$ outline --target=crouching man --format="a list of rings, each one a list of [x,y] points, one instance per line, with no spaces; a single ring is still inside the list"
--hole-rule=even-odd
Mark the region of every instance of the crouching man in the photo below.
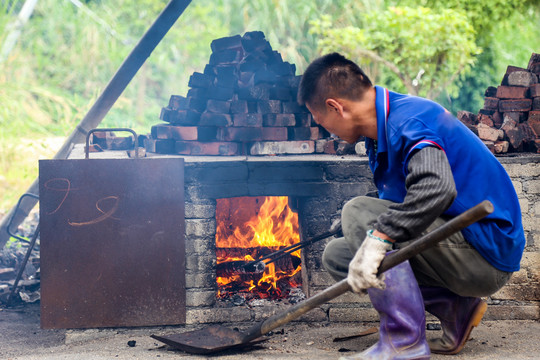
[[[431,352],[441,354],[456,354],[463,348],[473,327],[478,326],[488,306],[480,297],[493,294],[508,281],[512,273],[518,270],[525,243],[518,199],[509,177],[502,166],[477,136],[441,106],[427,99],[399,94],[373,84],[359,66],[336,52],[317,59],[310,64],[302,77],[298,98],[299,102],[306,105],[317,123],[349,143],[354,143],[364,135],[370,164],[379,198],[358,197],[349,201],[342,210],[342,225],[344,237],[333,240],[327,246],[323,255],[323,265],[336,280],[346,279],[356,293],[367,292],[374,307],[380,315],[380,340],[364,352],[341,359],[428,359]],[[482,220],[444,240],[434,247],[377,277],[377,270],[387,251],[405,246],[410,240],[418,237],[484,200],[489,200],[496,210]],[[443,337],[428,342],[425,336],[425,309],[441,321]]]

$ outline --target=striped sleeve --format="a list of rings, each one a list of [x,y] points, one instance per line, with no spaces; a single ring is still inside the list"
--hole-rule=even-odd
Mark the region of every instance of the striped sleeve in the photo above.
[[[428,146],[411,153],[407,167],[408,173],[405,183],[407,193],[402,203],[397,203],[390,206],[388,211],[380,215],[374,228],[397,241],[406,241],[418,236],[438,217],[451,205],[457,194],[452,172],[446,154],[438,147]]]

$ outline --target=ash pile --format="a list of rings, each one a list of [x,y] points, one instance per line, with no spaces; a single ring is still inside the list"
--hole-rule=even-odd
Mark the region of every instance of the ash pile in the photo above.
[[[30,246],[30,239],[34,236],[39,220],[38,212],[33,212],[27,218],[18,228],[14,233],[17,238],[11,237],[4,247],[0,252],[0,305],[7,305],[14,306],[29,303],[39,302],[40,298],[40,263],[39,238],[38,234],[35,245],[29,255],[26,265],[24,261]],[[23,269],[20,278],[17,282],[15,291],[13,291],[20,269]]]

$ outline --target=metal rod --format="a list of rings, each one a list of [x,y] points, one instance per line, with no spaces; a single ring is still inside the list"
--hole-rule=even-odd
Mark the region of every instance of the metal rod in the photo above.
[[[272,259],[264,264],[272,263],[278,259],[299,249],[319,241],[335,235],[341,232],[342,230],[341,226],[338,226],[336,229],[328,231],[313,238],[308,240],[302,241],[279,250],[270,254],[264,256],[259,259],[249,262],[241,266],[242,267],[247,268],[268,259]]]
[[[53,159],[63,159],[67,158],[74,144],[83,142],[89,130],[97,127],[125,89],[140,68],[169,30],[191,2],[191,0],[171,0],[142,37],[132,51],[126,58],[89,111],[66,140]],[[13,219],[13,223],[17,226],[24,220],[38,201],[29,201]],[[0,224],[0,248],[3,248],[9,237],[6,231],[7,220],[14,215],[13,207]],[[39,193],[39,181],[37,178],[28,189],[26,193]]]

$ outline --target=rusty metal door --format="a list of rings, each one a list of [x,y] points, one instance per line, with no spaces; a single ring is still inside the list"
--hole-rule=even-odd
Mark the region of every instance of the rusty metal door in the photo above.
[[[41,248],[41,328],[77,328],[185,324],[185,316],[184,167],[183,158],[155,159],[142,159],[40,160],[39,165]]]

